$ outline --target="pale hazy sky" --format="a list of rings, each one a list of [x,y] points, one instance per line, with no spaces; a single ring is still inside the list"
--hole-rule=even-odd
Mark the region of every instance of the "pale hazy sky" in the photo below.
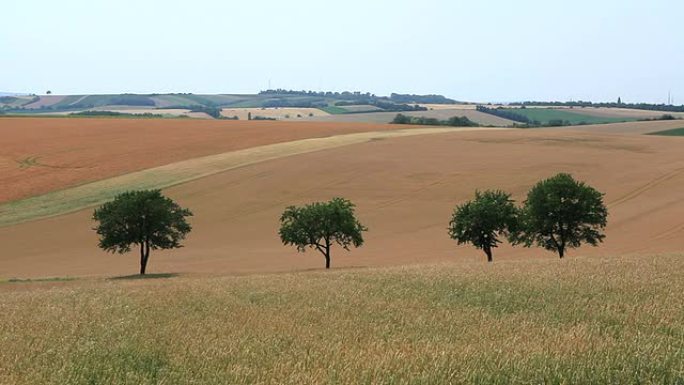
[[[670,88],[678,105],[684,103],[684,0],[504,0],[497,1],[423,0],[357,0],[337,1],[315,0],[166,1],[136,0],[20,0],[3,2],[0,8],[0,91],[42,93],[49,89],[58,94],[137,92],[250,93],[269,87],[293,89],[370,91],[377,94],[402,93],[437,93],[461,100],[480,101],[548,100],[611,100],[665,102]]]

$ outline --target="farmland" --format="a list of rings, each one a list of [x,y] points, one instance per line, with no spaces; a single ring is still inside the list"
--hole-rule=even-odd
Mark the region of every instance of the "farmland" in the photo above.
[[[273,118],[279,120],[300,120],[318,116],[326,116],[330,114],[318,108],[224,108],[221,112],[222,116],[227,117],[232,117],[236,116],[241,120],[248,120],[250,114],[252,118],[258,117]]]
[[[446,120],[453,117],[460,117],[464,116],[472,121],[482,125],[503,127],[512,125],[516,122],[477,111],[473,109],[451,108],[440,108],[426,111],[416,111],[402,112],[403,115],[409,116],[434,118],[442,120]],[[309,119],[323,122],[339,122],[350,123],[357,122],[388,123],[392,121],[398,112],[371,112],[369,113],[354,113],[352,114],[344,113],[327,116],[319,116]]]
[[[187,276],[141,280],[127,279],[0,284],[0,340],[4,341],[0,356],[0,383],[17,384],[87,384],[94,383],[181,384],[196,382],[207,384],[256,384],[385,383],[461,383],[484,384],[534,383],[609,383],[680,384],[684,367],[684,272],[679,255],[653,257],[645,255],[620,258],[575,258],[565,261],[551,259],[501,262],[493,265],[462,261],[431,265],[235,277]]]
[[[489,128],[420,128],[380,124],[321,122],[272,122],[170,119],[9,118],[0,118],[0,131],[6,139],[0,156],[3,172],[0,229],[0,341],[0,384],[165,383],[300,383],[459,383],[488,384],[527,383],[605,383],[680,384],[684,369],[683,268],[680,262],[684,247],[681,190],[684,185],[684,164],[678,139],[639,134],[681,128],[678,121],[654,121],[528,130]],[[535,181],[560,171],[570,173],[603,191],[610,212],[606,242],[599,248],[581,247],[561,261],[546,251],[503,245],[495,250],[495,262],[487,265],[480,250],[454,244],[445,230],[453,206],[471,197],[476,189],[505,188],[519,203]],[[148,280],[134,276],[136,256],[106,254],[98,249],[91,207],[128,188],[164,187],[164,193],[194,212],[193,231],[181,249],[152,252]],[[343,195],[357,204],[360,219],[369,229],[364,247],[348,252],[333,250],[333,272],[321,272],[322,256],[283,247],[277,235],[279,215],[286,206],[325,199]]]
[[[545,124],[554,121],[568,122],[570,124],[594,124],[611,123],[624,122],[637,119],[624,117],[597,116],[580,112],[575,112],[568,109],[534,108],[512,108],[507,110],[526,117],[532,121],[536,121]]]
[[[99,179],[110,177],[187,159],[268,144],[308,138],[339,134],[394,129],[390,126],[366,124],[342,125],[327,123],[299,123],[295,125],[283,122],[208,121],[167,120],[105,119],[1,118],[0,123],[0,133],[4,139],[0,158],[1,182],[0,203],[36,195]]]
[[[673,128],[675,129],[663,130],[665,131],[660,131],[649,133],[650,135],[671,136],[684,136],[684,128]]]
[[[311,253],[302,255],[281,245],[277,236],[277,219],[285,206],[343,195],[358,204],[360,218],[370,229],[365,246],[350,253],[336,252],[332,266],[379,266],[451,261],[455,259],[478,261],[483,257],[476,249],[456,245],[446,235],[445,227],[454,205],[470,198],[476,189],[504,188],[520,201],[533,182],[564,170],[604,191],[610,212],[606,243],[601,248],[583,248],[570,255],[615,256],[646,253],[653,254],[678,252],[684,247],[681,235],[684,226],[676,213],[683,209],[679,193],[683,182],[681,146],[674,138],[601,132],[600,127],[662,130],[659,125],[676,122],[639,122],[601,126],[582,126],[583,132],[572,129],[506,130],[477,129],[468,131],[446,129],[440,134],[402,136],[388,132],[398,127],[325,123],[300,123],[293,127],[284,122],[246,122],[194,121],[146,120],[116,120],[116,130],[103,128],[99,135],[96,127],[113,120],[79,119],[71,122],[93,122],[90,126],[74,131],[73,123],[62,131],[63,145],[76,148],[69,156],[91,164],[103,163],[99,168],[83,173],[49,167],[33,175],[31,168],[20,169],[10,156],[7,164],[15,182],[3,186],[25,186],[27,195],[40,182],[62,178],[61,189],[97,179],[102,187],[118,180],[105,177],[130,178],[145,174],[150,167],[170,167],[161,177],[174,179],[193,165],[210,165],[214,173],[164,190],[168,195],[194,211],[193,231],[184,248],[155,255],[150,266],[151,272],[232,273],[280,272],[321,267],[320,257]],[[16,278],[56,276],[131,274],[133,256],[114,256],[97,251],[90,208],[65,215],[0,228],[0,241],[5,247],[0,263],[0,277]],[[352,140],[345,145],[320,148],[314,152],[290,152],[276,153],[241,151],[269,144],[291,142],[307,136],[317,136],[333,142]],[[513,248],[503,245],[494,257],[515,260],[549,255],[538,249]],[[26,158],[25,147],[19,143],[36,137],[36,131],[24,130],[12,147]],[[37,207],[50,207],[75,190],[67,188]],[[166,139],[157,143],[168,149],[151,154],[148,141],[161,135]],[[384,131],[389,135],[370,134],[357,140],[347,132]],[[48,137],[34,145],[47,153],[55,139]],[[121,153],[107,143],[117,143],[127,151]],[[55,191],[51,184],[43,182],[42,191]],[[136,131],[137,139],[130,139],[125,129]],[[143,178],[144,183],[159,183],[156,178]],[[34,129],[47,119],[34,119]],[[46,123],[41,130],[55,130],[54,126]],[[44,234],[40,242],[34,242],[35,234]],[[4,190],[5,195],[15,193],[13,188]],[[101,159],[89,151],[103,152]],[[10,205],[30,204],[20,200]],[[151,125],[142,131],[139,124]]]

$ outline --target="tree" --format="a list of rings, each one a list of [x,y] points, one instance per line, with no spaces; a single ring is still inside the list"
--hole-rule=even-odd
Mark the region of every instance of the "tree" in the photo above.
[[[622,104],[621,97],[618,97],[617,104],[620,105]]]
[[[453,213],[448,230],[450,237],[460,244],[469,243],[479,249],[483,250],[487,257],[488,262],[492,262],[492,248],[498,247],[500,236],[506,236],[515,231],[517,226],[517,210],[508,193],[498,190],[494,191],[475,192],[475,199],[456,207]]]
[[[162,195],[160,190],[143,190],[126,192],[118,195],[115,199],[102,205],[94,211],[93,219],[99,221],[99,225],[94,229],[100,237],[99,242],[99,247],[108,252],[123,254],[131,250],[131,245],[138,245],[140,249],[140,274],[144,276],[151,249],[169,249],[182,247],[180,243],[191,230],[191,226],[187,223],[185,218],[193,215],[190,210],[182,208],[172,200]]]
[[[300,252],[304,252],[307,247],[318,250],[324,256],[326,263],[326,269],[330,269],[331,247],[336,243],[346,250],[351,246],[358,247],[364,243],[362,232],[369,230],[355,218],[355,205],[348,200],[341,198],[334,198],[328,202],[317,202],[300,207],[293,206],[287,207],[280,218],[281,226],[279,233],[283,245],[295,245]]]
[[[562,259],[567,248],[577,248],[584,242],[596,247],[605,237],[603,231],[607,222],[607,209],[603,202],[603,194],[582,182],[577,181],[569,174],[561,173],[555,176],[537,183],[529,192],[521,213],[520,222],[520,231],[512,237],[515,243],[522,243],[527,247],[535,244],[548,250],[557,252]]]
[[[51,89],[50,91],[49,89],[46,93],[47,95],[51,95],[52,93]]]

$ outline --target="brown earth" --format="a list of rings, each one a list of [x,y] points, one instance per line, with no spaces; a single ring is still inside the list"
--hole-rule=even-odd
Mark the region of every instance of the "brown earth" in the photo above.
[[[75,185],[187,159],[268,144],[315,137],[324,137],[338,134],[396,129],[401,127],[386,125],[355,123],[344,124],[312,122],[262,122],[152,119],[20,118],[0,118],[0,136],[2,143],[0,150],[0,203],[41,194]]]
[[[322,268],[323,258],[313,250],[299,255],[293,248],[281,246],[277,233],[279,215],[287,205],[344,196],[358,204],[358,217],[369,227],[364,246],[350,252],[334,249],[333,267],[374,266],[461,260],[484,261],[483,253],[468,246],[458,246],[446,236],[446,229],[453,206],[471,197],[476,189],[499,188],[510,191],[519,202],[533,183],[558,172],[569,172],[604,192],[610,212],[606,243],[598,248],[584,247],[568,255],[611,256],[681,252],[684,248],[684,201],[680,198],[684,187],[684,159],[681,155],[682,140],[678,138],[606,134],[550,129],[437,134],[380,140],[269,161],[218,174],[168,189],[167,193],[181,204],[194,210],[193,231],[182,250],[152,252],[149,272],[169,272],[215,274],[259,273]],[[89,210],[0,229],[0,277],[15,277],[134,274],[137,270],[138,257],[134,252],[127,255],[111,255],[98,250]],[[556,257],[544,250],[503,247],[495,250],[495,259]]]

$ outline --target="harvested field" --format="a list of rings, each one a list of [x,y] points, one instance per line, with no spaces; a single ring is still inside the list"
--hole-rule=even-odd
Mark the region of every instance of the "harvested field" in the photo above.
[[[349,112],[356,113],[367,112],[382,111],[382,109],[376,106],[370,105],[348,105],[350,106],[344,105],[346,106],[338,106],[341,108]]]
[[[164,188],[228,170],[268,160],[360,143],[388,138],[458,131],[487,130],[482,128],[455,128],[434,127],[430,128],[418,128],[339,135],[321,138],[311,138],[248,148],[225,153],[190,159],[94,182],[88,183],[42,195],[0,205],[0,226],[10,225],[36,219],[68,213],[87,207],[103,203],[126,191],[137,189],[145,189]]]
[[[248,120],[248,115],[250,112],[253,118],[257,116],[263,117],[274,118],[280,120],[301,120],[309,117],[309,113],[316,117],[321,116],[328,116],[329,114],[317,108],[224,108],[221,113],[223,116],[228,117],[238,116],[240,120]]]
[[[512,192],[516,200],[522,200],[529,187],[540,179],[559,172],[569,172],[605,192],[610,212],[606,243],[600,248],[583,248],[569,253],[569,259],[578,255],[601,256],[679,252],[684,248],[684,222],[680,214],[684,209],[681,192],[684,187],[684,160],[681,156],[681,144],[674,138],[628,135],[611,135],[551,129],[459,132],[398,138],[389,138],[253,164],[170,188],[166,193],[195,212],[192,222],[194,229],[183,249],[153,253],[150,265],[151,272],[183,272],[236,274],[318,268],[322,267],[322,257],[310,251],[303,255],[281,245],[277,235],[279,214],[288,205],[343,196],[357,202],[360,220],[370,228],[364,247],[348,253],[335,249],[332,266],[379,266],[461,260],[482,261],[484,257],[481,252],[470,247],[458,245],[447,237],[445,229],[454,205],[472,197],[475,189],[501,188]],[[137,255],[111,255],[98,251],[90,217],[92,209],[68,215],[1,228],[0,236],[3,252],[0,262],[0,277],[22,277],[129,274],[136,271]],[[552,254],[538,249],[512,248],[505,246],[495,251],[495,260],[555,258]],[[42,234],[38,243],[34,234]]]
[[[437,118],[438,119],[445,120],[455,116],[459,117],[464,116],[473,121],[480,124],[501,127],[510,126],[515,123],[513,121],[477,111],[473,109],[452,109],[443,108],[425,111],[420,111],[400,112],[403,114],[409,116]],[[373,112],[371,113],[340,114],[327,116],[319,116],[309,119],[319,121],[352,122],[387,123],[393,120],[399,112]]]
[[[193,158],[256,146],[314,137],[322,137],[346,133],[390,130],[398,128],[390,125],[356,124],[343,125],[331,123],[302,122],[298,123],[194,120],[126,119],[9,118],[0,118],[0,135],[3,141],[0,154],[0,203],[41,194],[88,182]]]
[[[575,258],[563,261],[551,259],[487,263],[461,261],[434,265],[238,277],[152,277],[148,279],[100,279],[64,282],[30,282],[0,283],[0,340],[4,342],[0,351],[0,383],[19,385],[50,384],[298,384],[396,384],[631,384],[656,385],[681,383],[684,366],[684,270],[680,255],[609,258]]]
[[[33,109],[38,109],[42,107],[49,107],[59,103],[63,101],[68,96],[64,95],[43,95],[35,102],[28,104],[23,107]]]

